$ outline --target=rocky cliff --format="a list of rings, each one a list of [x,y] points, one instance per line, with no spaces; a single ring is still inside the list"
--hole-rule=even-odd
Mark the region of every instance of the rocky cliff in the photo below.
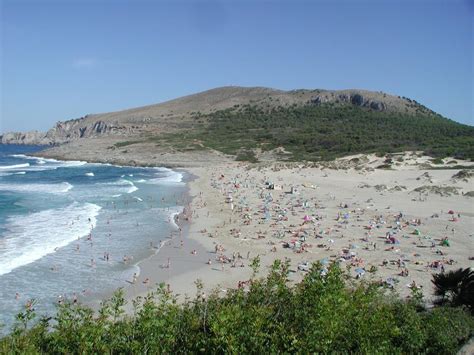
[[[0,135],[0,144],[14,144],[37,145],[57,145],[84,138],[95,138],[103,136],[131,136],[136,135],[147,129],[145,126],[140,127],[135,125],[119,124],[112,122],[105,122],[100,120],[96,121],[85,120],[82,118],[63,122],[57,122],[56,125],[45,133],[37,131],[23,132],[10,132]]]
[[[0,144],[14,144],[35,145],[48,145],[53,143],[46,137],[45,133],[37,131],[30,131],[28,132],[10,132],[0,135]]]

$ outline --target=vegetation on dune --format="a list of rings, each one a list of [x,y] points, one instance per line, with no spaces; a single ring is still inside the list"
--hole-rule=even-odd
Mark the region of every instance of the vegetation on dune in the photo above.
[[[398,300],[376,284],[365,283],[348,286],[344,274],[336,264],[330,266],[326,273],[321,273],[321,265],[314,265],[300,284],[290,285],[288,281],[288,264],[276,261],[265,279],[252,278],[247,289],[229,290],[223,298],[214,293],[206,297],[202,292],[202,285],[197,281],[197,297],[180,305],[174,296],[162,286],[146,298],[134,302],[134,316],[124,316],[123,307],[125,302],[121,291],[104,304],[97,315],[83,305],[61,304],[53,321],[45,319],[30,327],[34,312],[31,307],[18,317],[18,323],[11,335],[0,340],[0,353],[255,353],[308,353],[312,352],[375,353],[428,353],[445,354],[454,353],[474,332],[474,318],[462,308],[437,307],[431,310],[425,310],[420,294],[415,291],[409,301]],[[251,266],[257,268],[259,263],[254,261]]]
[[[209,115],[209,125],[205,131],[198,134],[206,146],[234,155],[237,149],[261,147],[265,149],[272,149],[281,146],[293,153],[293,160],[315,160],[328,159],[349,154],[375,152],[392,152],[406,150],[424,150],[427,154],[438,157],[451,156],[474,159],[474,127],[466,126],[433,114],[407,114],[383,112],[350,105],[325,104],[317,106],[313,105],[282,107],[266,110],[253,106],[246,106],[217,112]]]
[[[341,156],[359,153],[387,153],[408,150],[423,150],[427,154],[439,158],[450,156],[462,159],[474,159],[474,127],[463,125],[447,119],[428,110],[418,110],[414,113],[410,113],[379,111],[369,108],[345,104],[328,103],[317,105],[312,104],[271,107],[265,108],[255,105],[237,105],[232,108],[194,117],[196,122],[192,129],[176,133],[159,136],[147,139],[169,146],[181,145],[198,140],[201,144],[190,148],[195,149],[210,148],[228,154],[240,156],[239,161],[252,150],[259,147],[263,151],[281,147],[292,153],[289,158],[296,161],[303,160],[315,161],[331,159]],[[124,142],[124,146],[135,142]]]

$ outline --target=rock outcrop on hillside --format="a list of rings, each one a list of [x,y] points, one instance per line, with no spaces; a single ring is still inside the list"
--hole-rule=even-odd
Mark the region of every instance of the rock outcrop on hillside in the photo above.
[[[35,145],[48,145],[52,142],[46,137],[45,133],[37,131],[30,131],[28,132],[10,132],[0,135],[0,144],[14,144]]]
[[[133,136],[143,131],[147,128],[135,125],[118,124],[113,122],[95,121],[89,121],[81,118],[58,123],[51,129],[45,133],[37,131],[23,132],[10,132],[0,135],[0,144],[13,144],[36,145],[57,145],[84,138],[95,138],[103,136]]]
[[[87,116],[83,118],[56,123],[56,125],[46,133],[46,137],[54,143],[59,144],[73,140],[84,138],[94,138],[106,135],[123,136],[127,136],[137,134],[146,129],[146,125],[141,126],[128,124],[121,124],[117,122],[89,119]]]

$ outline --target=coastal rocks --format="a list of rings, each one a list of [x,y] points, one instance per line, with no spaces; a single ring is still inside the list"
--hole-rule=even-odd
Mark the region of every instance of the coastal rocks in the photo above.
[[[140,132],[140,127],[124,124],[119,124],[115,122],[108,122],[100,120],[95,121],[87,116],[83,118],[62,122],[58,122],[52,129],[47,132],[46,136],[52,141],[56,143],[63,143],[78,139],[93,138],[111,135],[128,136]]]
[[[37,131],[30,131],[28,132],[10,132],[0,135],[0,144],[12,144],[33,145],[48,145],[52,142],[46,137],[45,133]]]
[[[43,145],[54,145],[61,144],[81,139],[102,137],[103,136],[128,136],[135,135],[143,131],[147,126],[140,127],[136,125],[120,124],[113,122],[108,122],[101,120],[94,120],[93,117],[87,116],[77,119],[57,122],[56,125],[45,133],[36,131],[26,132],[16,132],[6,133],[0,136],[0,144],[20,144]]]

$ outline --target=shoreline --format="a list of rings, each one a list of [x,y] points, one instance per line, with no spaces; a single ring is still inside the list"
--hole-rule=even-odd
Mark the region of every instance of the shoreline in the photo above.
[[[170,290],[181,300],[194,296],[196,290],[195,281],[199,279],[205,284],[202,292],[224,292],[228,288],[236,288],[240,281],[248,280],[251,273],[250,260],[257,255],[261,258],[261,275],[275,259],[291,259],[289,280],[297,283],[305,274],[297,269],[305,261],[337,261],[351,266],[351,277],[360,277],[354,270],[361,269],[363,278],[379,282],[393,282],[393,288],[402,298],[409,296],[411,283],[423,288],[423,292],[428,299],[432,297],[431,273],[439,272],[441,266],[449,270],[460,267],[469,267],[474,238],[469,232],[474,216],[470,200],[464,193],[474,190],[473,180],[453,180],[456,169],[427,170],[421,167],[428,158],[412,158],[413,154],[404,153],[405,162],[399,168],[390,170],[372,169],[384,159],[371,156],[364,170],[349,166],[342,168],[307,167],[303,164],[287,167],[275,163],[249,169],[247,164],[235,162],[199,167],[171,168],[176,171],[185,171],[186,201],[183,207],[189,207],[188,213],[179,215],[178,228],[182,229],[181,237],[175,233],[158,252],[138,262],[140,273],[136,283],[124,286],[130,312],[131,300],[144,296],[160,282],[170,285]],[[455,192],[445,195],[434,192],[413,192],[419,187],[446,189]],[[403,224],[400,230],[391,229],[401,212]],[[450,236],[451,246],[444,249],[439,242],[446,236]],[[447,211],[454,209],[460,217],[454,223]],[[388,243],[387,232],[394,233],[396,244]],[[170,268],[161,268],[168,257],[172,259]],[[301,249],[297,240],[303,236],[306,247]],[[170,167],[150,164],[144,167],[171,169]],[[230,194],[234,197],[232,204],[224,202]],[[267,181],[281,187],[270,190]],[[232,259],[237,259],[237,267],[230,266]],[[95,301],[99,303],[113,293]],[[413,235],[418,228],[421,235]],[[227,261],[220,263],[221,256]],[[223,251],[215,252],[218,246]]]
[[[123,266],[122,277],[114,277],[115,286],[96,284],[95,291],[84,295],[78,291],[71,294],[58,291],[57,294],[61,294],[62,299],[77,298],[79,302],[97,309],[102,301],[109,298],[118,288],[127,288],[130,300],[155,288],[155,284],[167,279],[180,273],[185,273],[196,268],[196,264],[192,265],[188,262],[184,262],[180,268],[177,260],[173,260],[173,266],[170,271],[159,267],[163,264],[163,258],[179,256],[186,259],[187,254],[176,255],[175,247],[180,238],[178,231],[182,228],[182,236],[187,239],[188,227],[183,216],[183,210],[191,200],[189,193],[189,181],[195,178],[192,174],[187,171],[158,166],[147,166],[152,173],[154,168],[168,176],[168,172],[177,178],[172,178],[171,184],[178,183],[178,176],[181,177],[175,195],[178,204],[176,206],[164,207],[163,214],[156,215],[152,212],[156,217],[151,217],[146,219],[149,223],[162,236],[151,238],[154,250],[145,246],[138,255],[134,253],[135,259]],[[33,159],[54,159],[54,163],[63,164],[77,159],[60,160],[53,158],[38,157],[35,151],[22,154],[17,154],[18,158]],[[82,163],[99,166],[137,169],[142,167],[126,165],[113,165],[109,163],[99,163],[80,160]],[[138,281],[135,285],[127,284],[128,276],[134,273],[135,269],[138,275]],[[198,250],[200,255],[205,255],[205,248],[193,240],[189,245]],[[169,237],[156,228],[168,228],[165,224],[168,217],[169,227],[173,233]],[[168,188],[165,181],[163,186],[150,186],[154,191]],[[141,281],[147,274],[150,279],[149,285],[143,285]],[[165,201],[175,204],[171,191]],[[55,292],[53,292],[51,303],[44,303],[50,305],[55,305]],[[137,231],[130,230],[127,234],[132,239]],[[121,256],[116,254],[113,262],[123,263],[116,258]],[[75,239],[67,245],[72,245],[78,241]],[[164,244],[160,249],[158,239]],[[170,190],[175,190],[175,186],[170,186]],[[87,236],[83,236],[80,240],[85,240]],[[111,270],[109,275],[113,275]],[[154,221],[157,216],[158,220]]]
[[[180,206],[181,211],[174,213],[170,222],[176,225],[176,230],[162,241],[160,246],[155,253],[146,258],[139,261],[135,264],[138,268],[137,279],[134,284],[130,283],[123,288],[128,305],[127,309],[130,311],[131,302],[138,297],[144,297],[150,292],[155,290],[161,284],[169,285],[169,280],[193,270],[200,269],[197,265],[204,264],[202,256],[206,254],[206,250],[204,246],[197,241],[189,239],[189,231],[191,227],[191,223],[187,221],[186,210],[187,206],[192,202],[193,198],[190,194],[189,184],[197,177],[184,169],[183,179],[182,181],[186,186],[186,191],[184,194],[183,206]],[[194,250],[196,251],[196,256],[189,252]],[[144,283],[145,279],[149,282]]]
[[[206,248],[196,240],[189,240],[189,230],[192,224],[186,221],[185,209],[193,199],[190,195],[189,184],[197,177],[185,169],[170,169],[176,172],[183,174],[183,178],[181,182],[186,185],[186,189],[182,206],[178,206],[180,211],[172,212],[169,218],[169,223],[175,224],[175,229],[170,235],[159,241],[159,246],[155,244],[149,248],[153,249],[153,253],[131,264],[129,268],[135,268],[136,279],[133,283],[133,278],[129,280],[123,280],[123,286],[119,286],[113,289],[108,289],[96,296],[88,300],[82,300],[83,304],[91,306],[94,310],[98,310],[102,301],[109,299],[117,290],[122,289],[127,303],[126,309],[128,313],[132,313],[132,301],[138,298],[144,297],[150,292],[154,291],[161,284],[169,284],[169,280],[201,268],[205,263],[204,257],[207,252]],[[196,250],[196,256],[189,253],[189,250]],[[153,168],[163,168],[161,167],[150,167]]]
[[[182,230],[182,238],[175,234],[172,239],[168,239],[164,247],[172,250],[171,256],[159,255],[162,251],[143,260],[137,264],[143,271],[138,280],[138,285],[128,285],[124,288],[127,305],[125,309],[129,315],[132,311],[132,301],[137,298],[144,298],[161,283],[177,297],[178,302],[182,302],[195,295],[197,291],[196,282],[202,282],[204,293],[217,289],[221,292],[226,292],[226,288],[237,287],[238,280],[248,279],[250,275],[250,268],[237,268],[231,271],[228,265],[222,270],[221,264],[216,261],[216,253],[212,250],[216,244],[220,244],[219,240],[214,238],[204,238],[203,230],[216,227],[220,219],[216,220],[201,215],[206,214],[208,210],[207,206],[200,206],[200,216],[188,211],[188,215],[180,212],[178,225]],[[188,206],[196,206],[199,197],[200,187],[205,182],[203,177],[195,169],[185,168],[180,168],[190,176],[186,179]],[[171,260],[171,267],[165,270],[170,271],[167,275],[163,275],[163,270],[158,269],[169,256]],[[144,278],[150,278],[150,284],[145,286],[142,283]],[[183,239],[184,245],[179,244]],[[196,254],[191,253],[196,250]]]

